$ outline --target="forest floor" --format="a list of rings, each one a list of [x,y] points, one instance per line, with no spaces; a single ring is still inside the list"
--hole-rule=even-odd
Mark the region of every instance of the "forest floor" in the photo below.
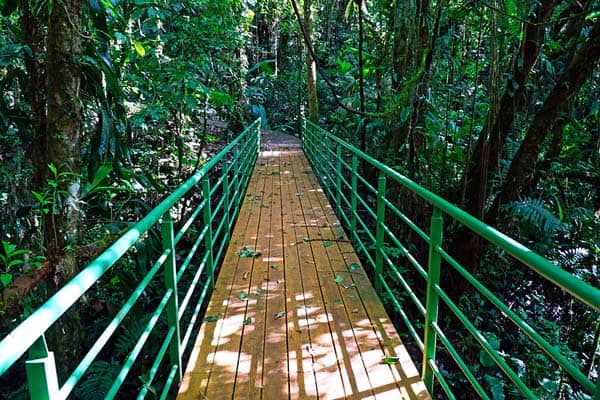
[[[279,131],[267,130],[261,130],[262,149],[267,151],[271,150],[275,148],[298,148],[302,145],[301,141],[298,137],[284,133]]]

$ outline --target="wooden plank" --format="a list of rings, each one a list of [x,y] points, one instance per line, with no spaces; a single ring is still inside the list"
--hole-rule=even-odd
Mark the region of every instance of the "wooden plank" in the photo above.
[[[260,252],[260,256],[254,260],[253,268],[249,278],[251,283],[248,291],[243,293],[247,296],[244,319],[250,318],[251,322],[243,327],[243,335],[240,350],[240,356],[236,378],[235,399],[260,399],[263,388],[263,372],[265,347],[264,340],[266,331],[268,292],[268,282],[266,281],[271,253],[271,224],[278,222],[273,219],[273,207],[272,209],[274,181],[272,173],[275,160],[264,153],[260,159],[261,167],[259,173],[263,175],[266,181],[261,198],[261,217],[258,223],[258,233],[256,241],[256,249]]]
[[[280,155],[278,162],[273,164],[272,178],[274,182],[271,206],[272,216],[270,227],[270,256],[266,268],[266,295],[268,299],[265,317],[264,347],[265,349],[263,379],[264,392],[261,397],[265,399],[283,398],[288,397],[289,390],[288,363],[287,355],[288,349],[288,308],[286,294],[287,287],[286,266],[284,255],[282,201],[282,196],[284,180],[289,178],[285,173],[288,161],[285,155]]]
[[[319,303],[315,305],[317,308],[316,321],[319,327],[319,331],[311,331],[311,350],[313,354],[317,384],[319,398],[346,398],[347,394],[351,392],[348,371],[352,369],[349,360],[344,354],[340,329],[336,326],[339,315],[339,299],[331,293],[328,280],[333,283],[333,277],[324,276],[327,268],[328,260],[322,241],[316,245],[311,241],[306,241],[302,246],[306,248],[304,264],[312,274],[306,276],[310,279],[313,296],[319,299]],[[298,198],[301,204],[304,221],[305,237],[310,240],[319,239],[318,216],[318,210],[314,210],[308,197],[318,189],[310,179],[313,175],[305,172],[309,170],[306,165],[300,164],[299,169],[303,172],[298,183]],[[299,155],[296,162],[304,157]]]
[[[303,239],[306,234],[305,229],[296,227],[300,222],[304,223],[303,217],[296,214],[300,204],[297,194],[299,190],[296,182],[301,178],[300,173],[293,163],[296,152],[288,152],[286,159],[289,161],[282,170],[281,188],[284,255],[286,288],[288,349],[287,350],[289,399],[316,399],[318,394],[312,355],[310,350],[312,346],[310,334],[311,324],[314,320],[311,315],[317,309],[311,306],[311,298],[305,292],[303,271],[308,267],[300,261],[300,251],[305,250]]]
[[[398,393],[391,383],[396,382],[397,387],[403,395],[409,398],[429,398],[423,383],[420,380],[420,376],[398,334],[386,313],[359,260],[333,211],[329,209],[329,203],[324,193],[320,190],[316,197],[324,213],[327,223],[320,235],[334,240],[332,246],[328,247],[328,251],[332,265],[338,265],[344,268],[335,272],[349,281],[343,285],[348,286],[349,291],[342,291],[342,297],[346,310],[352,310],[350,314],[355,332],[355,338],[360,348],[361,356],[369,376],[376,398],[397,398]],[[399,357],[400,362],[392,365],[381,364],[381,359],[387,355]],[[360,341],[356,331],[360,331]]]
[[[224,261],[206,312],[206,317],[217,318],[217,322],[207,321],[203,322],[182,382],[180,386],[178,399],[192,399],[205,398],[210,383],[218,379],[223,385],[223,394],[228,389],[232,394],[239,352],[239,348],[232,344],[228,350],[219,345],[224,341],[229,342],[227,338],[241,321],[239,316],[232,315],[229,308],[231,293],[238,284],[239,276],[243,277],[252,264],[252,258],[240,258],[236,254],[243,246],[254,247],[256,243],[256,233],[261,210],[260,203],[257,199],[264,187],[265,177],[255,172],[250,179],[249,186],[240,211]],[[258,165],[255,170],[259,169]]]
[[[211,399],[229,398],[248,399],[338,399],[345,398],[368,399],[408,398],[413,399],[429,399],[417,371],[367,277],[307,162],[301,151],[295,150],[262,153],[251,179],[251,185],[243,205],[207,315],[220,315],[221,319],[215,323],[203,323],[178,398]],[[245,245],[262,253],[258,259],[242,258],[235,255]],[[392,366],[382,363],[384,355],[397,355],[401,362]],[[250,324],[243,324],[247,318],[251,318]]]

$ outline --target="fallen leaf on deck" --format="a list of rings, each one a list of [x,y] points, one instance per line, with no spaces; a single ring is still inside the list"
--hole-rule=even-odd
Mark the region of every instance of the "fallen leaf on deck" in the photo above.
[[[386,364],[394,364],[399,362],[399,358],[396,356],[385,356],[382,360],[383,363]]]
[[[286,312],[284,311],[280,311],[276,313],[273,316],[274,319],[276,320],[281,318],[286,315]]]

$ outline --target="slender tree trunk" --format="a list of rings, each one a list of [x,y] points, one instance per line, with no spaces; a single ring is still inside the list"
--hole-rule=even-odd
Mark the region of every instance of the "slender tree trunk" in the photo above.
[[[318,99],[316,83],[317,75],[316,63],[311,57],[309,50],[307,48],[306,55],[306,59],[307,77],[306,81],[307,89],[308,115],[311,122],[318,122]],[[304,0],[304,13],[303,20],[304,28],[309,39],[312,41],[313,22],[312,9],[313,0]]]
[[[50,15],[48,31],[47,74],[48,116],[47,120],[48,136],[48,162],[54,164],[59,171],[80,172],[80,138],[83,125],[81,104],[79,96],[81,82],[79,60],[82,53],[81,33],[82,21],[82,0],[65,0],[55,4]],[[65,186],[59,189],[66,191],[63,211],[51,218],[46,218],[47,226],[45,231],[49,234],[46,240],[48,255],[55,261],[62,257],[64,261],[57,265],[59,274],[65,278],[72,276],[76,271],[76,266],[64,259],[66,246],[75,242],[78,232],[79,210],[78,206],[79,188],[79,178],[71,176],[67,181]]]
[[[47,50],[48,142],[48,162],[52,163],[60,171],[80,172],[80,140],[83,126],[82,109],[80,98],[80,88],[81,82],[79,61],[82,54],[82,0],[64,0],[54,3],[49,20]],[[56,282],[60,283],[69,280],[78,270],[75,254],[68,246],[75,245],[78,235],[80,179],[75,175],[68,175],[60,186],[62,203],[58,214],[45,217],[45,229],[48,254],[56,269]],[[77,356],[82,346],[81,337],[81,324],[77,306],[56,323],[47,335],[51,344],[57,351],[58,367],[60,372],[71,371],[76,365]]]
[[[366,111],[365,102],[366,102],[365,98],[364,63],[364,31],[363,4],[363,0],[358,0],[357,6],[358,10],[359,36],[358,57],[359,79],[360,112],[364,115]],[[366,127],[366,121],[363,121],[361,126],[360,135],[360,147],[361,151],[366,152],[366,136],[367,132]]]
[[[42,60],[42,55],[44,51],[44,30],[40,20],[32,13],[30,1],[22,1],[20,5],[23,11],[21,22],[25,44],[29,47],[30,52],[25,52],[25,65],[28,77],[27,100],[31,107],[31,114],[33,129],[33,139],[28,150],[30,159],[35,161],[33,166],[34,170],[32,181],[32,187],[36,190],[41,192],[46,183],[45,178],[47,170],[47,145],[46,126],[47,122],[46,109],[46,81],[45,66]]]

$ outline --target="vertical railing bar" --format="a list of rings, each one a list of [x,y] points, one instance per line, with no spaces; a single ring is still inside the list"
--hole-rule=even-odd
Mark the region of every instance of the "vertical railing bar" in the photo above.
[[[230,238],[231,230],[231,218],[229,209],[230,203],[230,192],[229,173],[230,167],[226,159],[223,162],[223,193],[224,199],[223,210],[225,222],[225,230],[223,239],[224,243],[228,243]]]
[[[42,335],[34,343],[29,350],[28,360],[26,362],[26,372],[30,397],[33,400],[56,400],[60,398],[59,393],[59,388],[54,353],[49,351],[47,345],[44,335]]]
[[[163,215],[161,230],[163,250],[170,250],[164,265],[165,290],[172,289],[173,293],[168,300],[166,307],[168,326],[175,329],[169,348],[171,365],[177,365],[179,374],[175,377],[179,383],[182,378],[182,358],[180,346],[181,341],[180,335],[178,292],[177,283],[176,258],[174,242],[173,221],[169,211]]]
[[[205,237],[205,250],[209,256],[207,262],[207,269],[209,284],[211,288],[214,288],[215,274],[215,268],[213,254],[213,239],[211,214],[210,183],[209,177],[204,177],[202,181],[202,188],[203,196],[206,200],[203,215],[203,221],[207,229],[207,233]]]
[[[355,233],[357,220],[356,212],[357,214],[358,199],[357,201],[358,192],[358,157],[355,152],[352,155],[352,166],[351,189],[351,208],[350,231]]]
[[[424,336],[423,369],[422,378],[430,394],[433,394],[434,372],[429,361],[435,361],[436,351],[436,333],[434,327],[438,317],[439,296],[435,288],[439,283],[440,279],[441,259],[441,254],[437,250],[437,246],[441,246],[443,233],[443,221],[441,211],[435,206],[432,214],[430,226],[430,238],[429,245],[426,305]]]
[[[341,215],[342,211],[341,201],[342,181],[341,183],[342,165],[342,146],[338,143],[336,147],[336,206],[338,209],[338,215]]]
[[[377,202],[376,238],[376,246],[375,250],[376,254],[375,271],[375,287],[379,292],[382,288],[383,274],[383,259],[384,261],[383,253],[385,229],[384,230],[385,218],[385,205],[386,179],[385,174],[381,173],[378,179]]]

